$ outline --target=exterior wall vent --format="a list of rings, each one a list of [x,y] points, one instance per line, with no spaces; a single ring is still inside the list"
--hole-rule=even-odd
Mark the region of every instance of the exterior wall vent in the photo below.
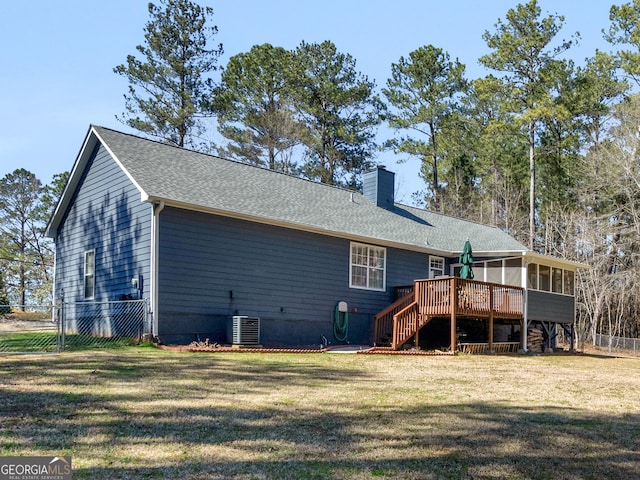
[[[235,345],[256,345],[260,344],[260,317],[236,316],[232,316],[232,343]]]

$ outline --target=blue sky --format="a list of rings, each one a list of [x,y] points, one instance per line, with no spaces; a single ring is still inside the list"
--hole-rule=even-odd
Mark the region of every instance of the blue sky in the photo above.
[[[125,131],[131,131],[114,118],[125,110],[123,96],[128,86],[125,79],[114,74],[112,68],[125,62],[127,55],[136,53],[135,46],[143,43],[143,28],[148,19],[147,0],[0,0],[0,177],[18,168],[27,168],[47,184],[54,174],[71,169],[89,125],[95,124]],[[212,6],[219,32],[215,41],[223,44],[225,52],[219,64],[223,66],[232,55],[249,50],[253,45],[267,43],[293,50],[302,40],[309,42],[333,41],[341,52],[351,54],[356,60],[358,70],[383,87],[389,74],[391,64],[421,46],[431,44],[446,51],[466,65],[468,79],[486,75],[476,60],[489,51],[481,37],[485,30],[494,31],[493,25],[519,2],[502,0],[398,0],[336,1],[308,2],[297,0],[234,0],[210,1],[200,0],[199,4]],[[626,2],[601,0],[538,0],[544,14],[555,13],[565,16],[565,25],[558,38],[567,38],[577,31],[581,34],[580,45],[569,54],[580,65],[598,49],[610,52],[611,46],[602,39],[602,30],[609,27],[608,13],[611,5]],[[397,164],[400,159],[391,153],[381,153],[376,160],[396,172],[397,200],[410,204],[412,192],[425,187],[417,176],[418,166],[416,160]],[[385,131],[380,134],[382,141],[392,132]]]

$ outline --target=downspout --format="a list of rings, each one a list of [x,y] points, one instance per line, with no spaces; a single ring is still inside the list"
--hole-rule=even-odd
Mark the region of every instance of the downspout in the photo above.
[[[523,344],[522,348],[525,353],[527,352],[527,344],[528,322],[528,262],[524,257],[523,259],[522,280],[522,284],[524,288],[523,297],[523,326],[521,335]]]
[[[56,309],[61,306],[56,306],[56,290],[57,268],[57,234],[53,239],[54,245],[54,260],[53,269],[52,288],[51,292],[52,296],[51,298],[52,310],[52,321],[57,321],[58,317],[56,313],[57,311]]]
[[[151,247],[150,267],[151,285],[150,291],[151,311],[152,322],[150,335],[153,337],[157,336],[158,330],[158,315],[159,301],[158,297],[159,279],[158,269],[159,263],[159,216],[165,206],[164,201],[152,204]]]

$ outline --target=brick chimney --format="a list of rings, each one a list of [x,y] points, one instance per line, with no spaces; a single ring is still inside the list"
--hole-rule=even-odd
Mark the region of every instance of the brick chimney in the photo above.
[[[378,206],[389,210],[393,210],[394,204],[394,193],[395,173],[386,170],[384,166],[378,166],[377,169],[367,172],[363,174],[363,195]]]

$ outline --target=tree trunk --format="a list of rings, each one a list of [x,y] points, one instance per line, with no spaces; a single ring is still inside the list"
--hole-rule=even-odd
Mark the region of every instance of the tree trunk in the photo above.
[[[529,218],[529,249],[533,250],[534,246],[535,232],[535,160],[535,154],[534,150],[535,144],[535,122],[531,121],[529,124],[529,133],[528,137],[529,147],[529,165],[530,173]]]
[[[597,298],[595,308],[592,316],[591,323],[591,341],[592,345],[596,346],[596,336],[600,322],[600,318],[602,314],[603,307],[604,301],[604,294],[600,294]]]
[[[439,194],[438,171],[437,156],[436,135],[435,128],[432,122],[429,123],[431,141],[432,149],[432,162],[433,182],[433,186],[432,190],[434,199],[434,206],[436,212],[440,212],[440,198]]]

